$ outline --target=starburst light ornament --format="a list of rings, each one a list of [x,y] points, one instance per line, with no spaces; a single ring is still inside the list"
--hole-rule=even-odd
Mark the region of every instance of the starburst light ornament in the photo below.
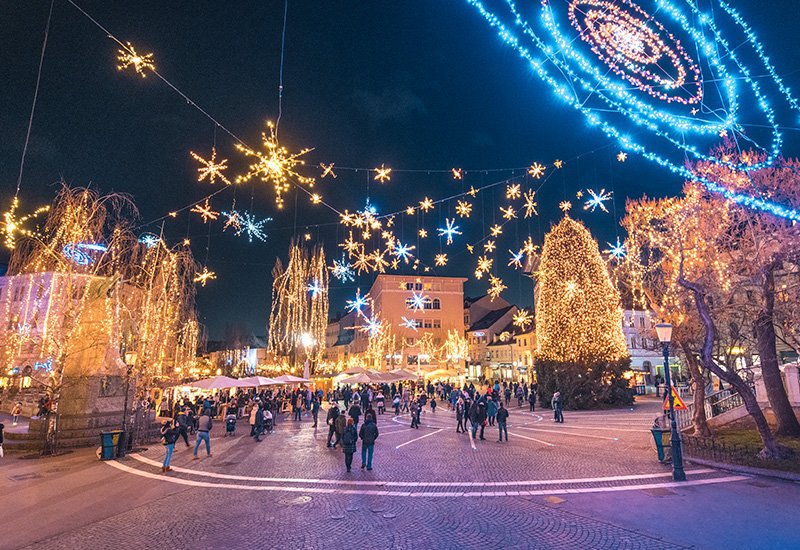
[[[533,163],[528,170],[528,174],[535,179],[540,179],[544,175],[545,171],[545,166],[539,163]]]
[[[488,253],[492,252],[496,249],[496,245],[494,240],[488,240],[484,243],[483,247],[485,252]]]
[[[420,238],[427,238],[428,234],[428,231],[425,229],[423,228],[419,230],[418,234]]]
[[[146,78],[146,70],[154,71],[155,67],[152,53],[143,54],[143,55],[137,53],[134,47],[130,42],[126,42],[125,49],[119,49],[117,59],[120,64],[116,67],[120,72],[131,66],[142,78]]]
[[[508,264],[509,267],[514,267],[520,269],[523,267],[522,262],[524,258],[524,250],[520,250],[519,252],[515,252],[509,249],[509,253],[511,254]]]
[[[217,177],[221,181],[229,185],[232,183],[222,172],[227,169],[227,159],[222,159],[218,164],[215,159],[216,155],[216,150],[213,146],[210,159],[206,160],[191,150],[190,155],[202,165],[197,169],[198,177],[197,181],[201,182],[208,178],[210,184],[214,184]]]
[[[486,293],[490,296],[490,301],[494,301],[494,299],[498,298],[500,295],[507,287],[500,278],[490,274],[490,286]]]
[[[198,213],[205,223],[211,220],[217,220],[220,213],[214,211],[211,207],[208,199],[205,199],[204,205],[197,204],[189,210],[192,212]]]
[[[618,162],[623,163],[627,160],[627,153],[621,151],[617,154],[617,158]]]
[[[354,299],[346,301],[346,308],[349,312],[353,312],[362,313],[364,308],[368,305],[368,295],[361,296],[359,288],[357,291]]]
[[[446,223],[444,228],[438,228],[439,236],[446,236],[446,244],[450,245],[453,241],[453,237],[456,235],[462,235],[462,233],[459,229],[459,226],[455,225],[456,218],[451,219],[446,218]]]
[[[502,234],[503,233],[502,226],[498,224],[496,224],[490,228],[490,232],[491,236],[496,237]]]
[[[235,233],[236,237],[246,233],[249,242],[253,243],[253,238],[256,238],[264,242],[266,241],[266,235],[263,229],[263,227],[267,222],[272,221],[272,218],[266,218],[262,220],[258,220],[254,215],[248,212],[240,213],[240,225]]]
[[[517,313],[513,315],[512,319],[513,325],[525,331],[533,322],[533,316],[528,310],[524,309],[520,309]]]
[[[561,201],[559,204],[559,209],[561,209],[566,215],[572,207],[572,203],[569,201],[564,200],[566,201]]]
[[[430,198],[426,197],[419,203],[419,207],[423,212],[427,212],[429,211],[434,207],[434,203],[433,202]]]
[[[405,211],[406,215],[414,215],[415,211],[415,207],[411,206],[408,206]]]
[[[147,248],[152,248],[158,245],[162,241],[159,237],[151,233],[144,233],[138,238],[138,242],[142,244]]]
[[[328,176],[332,176],[332,179],[336,179],[337,175],[334,170],[335,163],[331,163],[327,165],[323,163],[318,164],[322,170],[320,178],[323,179]]]
[[[373,317],[366,318],[364,326],[360,328],[363,332],[368,333],[370,337],[376,337],[380,334],[382,327],[382,321],[375,316],[371,316]]]
[[[15,249],[18,236],[32,237],[36,235],[35,231],[26,228],[22,225],[28,221],[36,218],[40,215],[49,211],[51,206],[43,206],[37,209],[32,213],[18,218],[16,212],[19,206],[19,201],[18,197],[14,197],[9,210],[4,213],[3,230],[5,246],[10,249]]]
[[[604,212],[608,213],[605,203],[612,198],[611,192],[607,192],[603,189],[596,193],[593,189],[588,189],[588,191],[590,198],[585,202],[584,209],[594,212],[596,208],[600,208]]]
[[[523,207],[525,212],[524,216],[526,219],[538,214],[537,210],[538,204],[535,198],[535,191],[530,189],[525,192],[523,196],[524,200],[524,205]]]
[[[276,128],[273,122],[268,120],[267,125],[268,131],[262,132],[263,151],[257,151],[239,143],[235,147],[246,156],[255,157],[255,162],[249,166],[246,173],[235,178],[237,183],[245,183],[256,177],[266,183],[270,183],[274,186],[276,206],[282,209],[284,202],[283,196],[289,191],[291,181],[305,185],[314,186],[314,178],[301,175],[298,171],[298,167],[304,165],[303,156],[310,152],[314,148],[307,148],[295,153],[291,153],[284,147],[279,144]]]
[[[407,264],[414,255],[410,253],[417,247],[397,242],[394,247],[391,251],[391,254],[402,260]]]
[[[423,310],[428,299],[422,293],[418,293],[414,292],[409,300],[409,304],[410,304],[413,310]]]
[[[553,164],[556,169],[560,169],[563,167],[564,163],[564,161],[560,159],[556,159]]]
[[[440,253],[435,256],[435,265],[440,267],[446,265],[448,261],[448,256],[444,253]]]
[[[509,220],[516,218],[517,218],[517,216],[516,212],[513,207],[509,205],[507,208],[500,207],[500,210],[502,214],[504,219]]]
[[[451,171],[454,180],[462,180],[463,178],[463,169],[459,168],[452,168]]]
[[[608,254],[610,258],[618,260],[623,259],[627,254],[627,252],[624,243],[621,243],[618,236],[615,244],[608,242],[606,244],[610,247],[606,250],[604,252]]]
[[[460,217],[465,218],[469,218],[471,214],[472,208],[472,204],[466,201],[458,200],[456,208],[456,212]]]
[[[322,294],[323,290],[318,280],[312,280],[307,287],[307,291],[311,296],[312,299],[316,298]]]
[[[402,322],[399,326],[410,329],[416,331],[418,330],[418,327],[415,319],[409,319],[405,317],[401,317]]]
[[[521,184],[511,184],[506,187],[505,195],[507,199],[511,200],[519,198],[521,195]]]
[[[477,272],[487,273],[491,270],[494,260],[484,255],[484,256],[479,257],[477,267]]]
[[[207,267],[204,265],[202,272],[196,274],[193,280],[196,283],[200,283],[205,288],[207,281],[216,279],[216,273],[212,271],[208,271]]]
[[[373,179],[381,183],[385,183],[387,181],[391,180],[391,176],[392,168],[386,168],[383,163],[380,168],[375,168],[374,170],[376,174]]]
[[[466,193],[469,195],[473,197],[474,198],[478,193],[480,191],[473,186],[471,186],[469,191]]]
[[[333,260],[333,266],[329,268],[333,276],[343,283],[355,280],[355,274],[350,264],[343,255],[342,260]]]

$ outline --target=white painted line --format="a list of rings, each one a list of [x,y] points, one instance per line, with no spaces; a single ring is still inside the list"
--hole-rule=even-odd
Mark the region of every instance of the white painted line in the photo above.
[[[461,486],[465,483],[474,483],[461,481],[444,482],[434,481],[418,481],[414,482],[385,480],[381,481],[370,481],[327,479],[278,478],[236,475],[202,471],[174,466],[171,468],[176,472],[218,479],[288,483],[343,485],[359,485],[380,486],[389,485],[407,487],[421,487],[425,486],[440,487]],[[601,483],[619,481],[632,481],[642,479],[650,479],[660,477],[670,477],[674,474],[670,471],[662,472],[586,478],[564,479],[508,481],[480,481],[481,486],[503,487],[510,486],[530,486],[564,484]],[[162,463],[134,453],[128,456],[152,466],[160,467]],[[712,473],[717,471],[709,468],[702,468],[684,472],[690,476]]]
[[[448,498],[474,496],[494,496],[501,497],[510,495],[506,491],[490,492],[472,492],[468,493],[458,492],[424,492],[414,493],[382,490],[348,489],[254,485],[240,485],[229,483],[215,483],[182,479],[168,475],[145,472],[135,469],[114,461],[106,461],[110,466],[125,472],[154,480],[195,487],[260,491],[316,493],[321,494],[390,496],[395,497],[409,496],[426,498],[431,497]],[[732,482],[750,478],[745,476],[728,476],[728,477],[693,480],[681,482],[673,482],[623,486],[567,489],[550,489],[530,491],[511,491],[511,495],[524,495],[528,496],[541,495],[599,493],[651,489],[667,487],[682,487]]]
[[[515,437],[518,437],[540,443],[551,447],[555,446],[554,444],[541,440],[535,438],[524,436],[522,435],[509,432],[509,434]],[[520,428],[523,429],[527,429],[525,428]]]
[[[380,430],[379,435],[389,435],[404,432],[414,430],[411,428],[403,428],[405,429],[400,429],[389,431],[381,431]]]
[[[396,446],[395,449],[398,449],[404,446],[420,440],[431,436],[443,431],[443,429],[439,429],[435,431],[422,436],[408,441]]]
[[[536,431],[554,434],[558,434],[576,437],[583,437],[606,440],[615,441],[619,440],[617,438],[607,437],[588,434],[580,433],[567,432],[563,432],[558,430],[537,428],[523,427],[519,427],[518,429],[530,430],[531,431]]]
[[[650,434],[649,427],[646,430],[644,427],[640,429],[614,427],[602,426],[590,426],[571,424],[569,426],[565,425],[560,425],[556,428],[561,429],[581,430],[600,430],[609,431],[632,432],[643,434]],[[546,424],[541,429],[550,431]],[[630,427],[630,424],[625,425]],[[553,426],[554,429],[556,426]]]

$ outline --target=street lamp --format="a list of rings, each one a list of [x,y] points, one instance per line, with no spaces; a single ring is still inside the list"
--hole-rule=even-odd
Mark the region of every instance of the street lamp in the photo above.
[[[124,357],[126,365],[125,390],[122,423],[122,440],[119,445],[118,455],[123,457],[127,450],[128,442],[131,438],[131,434],[128,433],[128,410],[129,402],[130,380],[138,355],[136,352],[125,352]]]
[[[674,411],[674,400],[669,363],[669,347],[673,328],[671,324],[667,323],[659,323],[655,327],[658,338],[662,345],[664,360],[666,390],[668,393],[669,412],[671,425],[671,447],[673,467],[673,479],[676,481],[685,481],[686,477],[683,466],[681,443]]]

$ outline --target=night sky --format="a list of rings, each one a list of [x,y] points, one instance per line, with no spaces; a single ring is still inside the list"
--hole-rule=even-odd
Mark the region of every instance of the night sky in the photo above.
[[[436,200],[462,191],[462,185],[446,175],[424,171],[460,166],[469,171],[464,184],[480,186],[512,175],[480,172],[476,169],[523,167],[535,161],[568,160],[566,168],[549,179],[539,193],[540,217],[517,224],[500,242],[496,262],[505,267],[506,250],[530,232],[539,244],[551,223],[562,216],[556,205],[565,198],[577,203],[575,191],[588,187],[615,191],[617,220],[623,216],[625,197],[670,195],[679,192],[682,179],[631,155],[624,165],[615,161],[618,146],[585,123],[582,116],[554,98],[552,93],[463,0],[289,0],[281,142],[291,150],[314,146],[308,164],[335,162],[337,166],[372,168],[379,165],[423,171],[397,174],[383,187],[364,172],[340,171],[336,181],[322,180],[319,190],[339,210],[363,208],[368,194],[381,213],[398,210],[426,195]],[[116,72],[116,44],[64,0],[56,1],[21,193],[22,212],[51,200],[61,177],[74,186],[90,185],[103,192],[120,191],[134,196],[143,224],[205,196],[215,189],[196,181],[196,165],[187,152],[210,153],[215,126],[152,75],[142,79],[131,72]],[[251,146],[257,145],[265,120],[277,117],[277,95],[283,1],[106,2],[85,0],[78,3],[122,40],[129,40],[140,50],[154,52],[158,70]],[[221,337],[227,325],[238,323],[263,336],[268,316],[272,267],[278,255],[285,256],[291,235],[310,232],[334,255],[341,232],[334,212],[310,205],[306,196],[289,194],[284,212],[275,211],[271,187],[259,184],[228,189],[211,201],[216,210],[229,210],[235,196],[237,207],[271,218],[266,244],[221,232],[222,224],[211,225],[208,265],[219,277],[198,291],[199,315],[213,339]],[[32,97],[49,0],[0,3],[0,129],[0,200],[5,210],[13,195]],[[797,26],[800,16],[797,0],[741,0],[733,3],[763,40],[772,61],[789,86],[800,90]],[[184,214],[164,224],[165,237],[171,244],[189,235],[196,258],[204,264],[208,231],[196,215]],[[610,214],[589,214],[577,207],[574,215],[588,224],[602,245],[617,238],[614,208]],[[487,193],[478,197],[464,237],[477,240],[482,217],[490,225],[500,196]],[[531,281],[504,268],[508,301],[530,304]],[[230,161],[229,177],[247,166],[228,135],[217,130],[217,153]],[[464,276],[474,269],[462,243],[440,275]],[[357,285],[331,281],[332,314],[353,294]],[[432,235],[448,213],[447,207],[429,215],[425,224]],[[431,263],[440,243],[434,236],[422,243],[423,258]],[[397,234],[416,245],[416,225],[408,219]],[[797,131],[788,130],[784,152],[797,155]],[[474,296],[485,291],[487,282],[470,280],[465,290]],[[363,275],[358,282],[365,291],[372,279]],[[160,225],[149,225],[141,230],[159,233]]]

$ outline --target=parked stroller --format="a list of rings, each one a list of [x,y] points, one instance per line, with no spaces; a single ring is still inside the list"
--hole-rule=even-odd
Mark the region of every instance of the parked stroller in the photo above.
[[[226,429],[225,436],[235,436],[236,423],[237,419],[235,414],[229,413],[225,418],[225,423]]]

